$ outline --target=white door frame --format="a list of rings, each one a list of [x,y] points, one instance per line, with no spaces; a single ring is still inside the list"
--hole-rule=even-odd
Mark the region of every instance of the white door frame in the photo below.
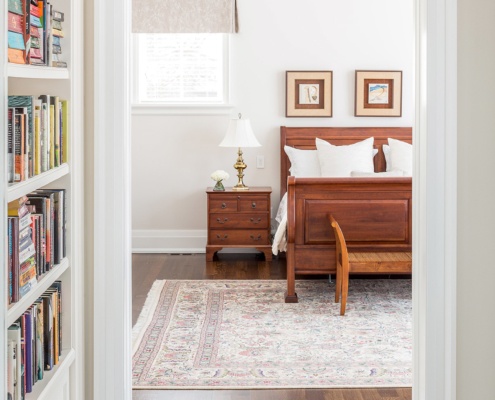
[[[413,399],[455,400],[456,310],[456,228],[457,224],[456,193],[457,176],[456,171],[456,89],[457,5],[455,0],[416,0],[416,116],[414,133],[413,236],[414,372]],[[130,0],[93,0],[95,17],[94,30],[95,79],[94,170],[95,209],[94,222],[94,400],[131,400],[131,299],[130,160],[130,82],[129,77]]]

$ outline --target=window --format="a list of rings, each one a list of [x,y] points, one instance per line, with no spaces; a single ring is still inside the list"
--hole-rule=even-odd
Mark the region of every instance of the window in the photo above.
[[[134,99],[136,104],[159,104],[182,105],[224,104],[228,102],[228,78],[228,35],[224,34],[136,34]]]

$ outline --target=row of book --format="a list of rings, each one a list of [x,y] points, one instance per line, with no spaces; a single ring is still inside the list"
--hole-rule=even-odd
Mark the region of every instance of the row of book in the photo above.
[[[69,102],[53,95],[29,96],[9,95],[8,100],[8,143],[7,147],[8,171],[8,183],[20,182],[59,166],[68,161],[69,131]]]
[[[51,66],[56,67],[67,67],[67,63],[61,59],[61,39],[64,35],[62,24],[64,20],[64,13],[53,9],[52,5],[46,0],[8,0],[8,61],[13,63]]]
[[[59,363],[62,352],[62,285],[61,281],[55,281],[46,292],[35,301],[13,325],[8,328],[7,343],[7,398],[13,400],[21,400],[25,399],[26,394],[32,392],[33,385],[44,378],[45,371],[50,371]]]
[[[17,302],[34,288],[45,273],[49,271],[66,257],[66,194],[65,189],[39,189],[8,204],[8,274],[8,300],[9,304]]]

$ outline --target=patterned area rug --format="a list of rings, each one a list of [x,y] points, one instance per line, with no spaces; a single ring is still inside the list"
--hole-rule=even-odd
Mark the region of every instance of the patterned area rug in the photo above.
[[[133,385],[135,389],[204,389],[378,387],[407,387],[412,385],[412,316],[411,281],[402,279],[378,280],[351,280],[346,315],[339,316],[339,305],[333,302],[335,284],[320,280],[300,280],[295,284],[300,303],[287,305],[284,301],[285,280],[231,281],[155,281],[133,331]]]

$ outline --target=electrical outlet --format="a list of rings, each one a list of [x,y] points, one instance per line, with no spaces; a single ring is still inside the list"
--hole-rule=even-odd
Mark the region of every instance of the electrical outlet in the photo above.
[[[264,156],[262,155],[257,155],[256,160],[256,165],[258,169],[263,169],[264,167]]]

